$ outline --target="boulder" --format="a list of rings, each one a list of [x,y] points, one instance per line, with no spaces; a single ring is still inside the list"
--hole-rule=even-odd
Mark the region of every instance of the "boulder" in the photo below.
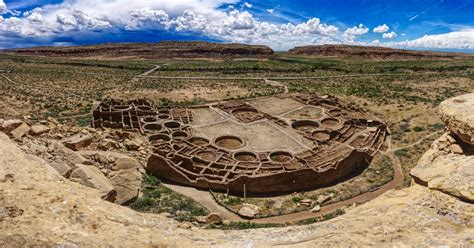
[[[2,131],[7,134],[16,128],[20,126],[23,122],[22,120],[14,119],[10,120],[7,120],[2,123],[1,127],[1,131]]]
[[[312,200],[310,199],[304,199],[300,201],[301,204],[308,207],[312,205]]]
[[[124,157],[126,158],[118,158],[115,162],[115,164],[113,168],[115,170],[134,169],[142,168],[142,167],[141,163],[137,160],[133,158],[129,157]]]
[[[125,141],[125,145],[127,149],[127,150],[131,151],[138,150],[140,147],[141,146],[139,142],[134,140],[127,140]]]
[[[140,172],[135,168],[133,169],[126,169],[118,171],[110,180],[117,193],[115,203],[119,204],[123,204],[127,203],[136,198],[139,192],[142,181],[142,176]]]
[[[76,135],[69,137],[62,141],[65,146],[75,151],[86,148],[88,146],[92,143],[93,138],[91,135],[77,134]]]
[[[49,147],[50,151],[55,153],[57,157],[71,165],[76,164],[88,164],[88,165],[92,164],[92,162],[79,154],[79,153],[72,150],[66,147],[61,143],[57,142],[52,142]]]
[[[329,200],[331,197],[330,195],[319,195],[317,199],[317,203],[320,204],[321,204]]]
[[[451,98],[442,102],[439,107],[439,113],[441,118],[449,130],[457,135],[464,142],[469,144],[474,145],[474,93],[463,95],[457,97]]]
[[[188,222],[183,222],[179,224],[178,227],[184,229],[190,229],[192,228],[192,224]]]
[[[239,209],[238,214],[243,217],[246,218],[254,218],[259,211],[259,210],[258,206],[252,204],[248,204],[244,203],[242,207]]]
[[[221,224],[222,222],[222,216],[218,213],[210,213],[210,214],[206,216],[206,223],[209,224]]]
[[[30,128],[28,124],[24,123],[23,123],[10,132],[8,134],[12,139],[17,140],[24,136],[25,135],[30,131]]]
[[[59,174],[66,178],[68,178],[70,173],[72,170],[71,166],[63,162],[53,162],[49,164],[51,165],[50,166],[56,170]]]
[[[45,125],[40,124],[36,124],[36,125],[31,126],[31,131],[30,129],[29,133],[34,136],[38,136],[42,134],[47,133],[51,130],[51,128]]]
[[[114,148],[115,149],[119,149],[120,147],[117,141],[110,139],[107,138],[103,139],[99,145],[99,148],[106,151],[107,150]]]
[[[76,168],[72,172],[69,178],[71,180],[92,188],[98,189],[101,195],[102,199],[112,202],[116,200],[117,193],[112,184],[100,171],[99,169],[94,166],[80,164],[76,164]]]
[[[311,212],[315,213],[320,211],[321,210],[321,206],[318,204],[319,205],[315,205],[311,210]]]
[[[460,150],[454,152],[446,147],[452,147],[456,144],[448,144],[447,141],[453,141],[449,134],[445,134],[433,143],[431,147],[420,159],[415,167],[410,172],[416,183],[426,186],[431,189],[438,190],[468,202],[474,202],[474,172],[474,156],[470,156],[465,154],[459,154]]]
[[[207,223],[206,220],[206,216],[195,216],[194,218],[196,221],[197,222],[201,224],[205,224]]]

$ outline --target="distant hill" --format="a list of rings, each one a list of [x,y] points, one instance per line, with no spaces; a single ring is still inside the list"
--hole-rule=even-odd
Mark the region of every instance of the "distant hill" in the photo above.
[[[198,41],[194,42],[167,41],[156,43],[109,43],[97,45],[83,46],[57,47],[39,47],[3,50],[6,52],[24,55],[55,56],[60,57],[104,57],[108,58],[121,57],[132,57],[149,59],[170,58],[216,58],[239,57],[264,57],[272,55],[274,53],[272,49],[266,46],[256,45],[236,44],[232,44],[205,42]]]
[[[406,50],[381,47],[346,45],[312,45],[308,46],[295,47],[289,51],[289,54],[294,55],[317,56],[323,56],[340,57],[353,58],[376,59],[443,59],[466,58],[474,58],[474,54],[459,53],[426,51]]]

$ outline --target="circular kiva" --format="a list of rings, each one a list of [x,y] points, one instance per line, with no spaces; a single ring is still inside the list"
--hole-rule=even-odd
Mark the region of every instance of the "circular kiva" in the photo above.
[[[188,140],[188,141],[193,144],[197,146],[203,147],[206,146],[210,143],[209,140],[206,139],[201,137],[193,137]]]
[[[137,109],[143,111],[148,111],[152,110],[152,107],[150,106],[143,105],[141,106],[137,106]]]
[[[132,109],[131,106],[119,105],[115,105],[117,106],[114,106],[111,108],[115,111],[128,111]]]
[[[327,141],[331,138],[330,131],[326,130],[317,130],[313,132],[311,136],[317,141],[321,142],[326,141]]]
[[[341,114],[342,112],[342,110],[337,108],[333,109],[332,109],[328,111],[329,114],[333,116],[336,116]]]
[[[158,110],[159,115],[160,114],[164,114],[169,115],[170,114],[170,110],[168,109],[162,109]]]
[[[169,115],[165,114],[159,114],[158,117],[159,119],[164,120],[168,119],[171,117]]]
[[[166,127],[171,129],[175,129],[181,127],[181,124],[179,122],[173,121],[167,121],[169,122],[165,122],[164,125]]]
[[[251,152],[243,151],[239,152],[237,152],[234,154],[234,158],[238,161],[247,162],[252,162],[257,160],[257,155]]]
[[[215,152],[211,151],[202,151],[198,153],[197,152],[197,157],[198,157],[203,160],[212,162],[218,158],[218,156]]]
[[[149,137],[149,141],[153,144],[158,144],[167,142],[171,140],[169,136],[165,134],[154,134],[156,135],[152,135]]]
[[[288,162],[293,159],[293,155],[291,153],[284,151],[277,151],[269,154],[269,155],[270,160],[280,163],[284,163]]]
[[[215,139],[214,143],[219,147],[221,148],[233,150],[240,148],[244,146],[244,142],[239,137],[227,135],[225,136],[221,136]]]
[[[231,113],[234,114],[238,114],[243,113],[241,114],[248,113],[258,113],[258,111],[256,109],[247,107],[241,107],[243,108],[238,108],[233,110]]]
[[[188,133],[181,131],[177,131],[172,133],[172,137],[175,139],[184,139],[188,138]]]
[[[156,123],[147,123],[143,125],[143,129],[147,131],[152,131],[157,132],[161,130],[162,128],[162,126],[160,124]]]
[[[141,118],[141,121],[144,123],[153,123],[157,121],[156,117],[152,116],[148,116]]]
[[[258,114],[258,110],[254,109],[255,108],[241,107],[243,108],[239,108],[235,109],[232,111],[231,112],[233,115],[238,116],[242,118],[250,118]]]
[[[340,120],[335,118],[329,117],[330,118],[325,118],[321,120],[321,124],[325,126],[330,127],[338,125],[338,124],[342,122]]]
[[[319,126],[319,124],[317,122],[309,120],[299,120],[292,123],[292,128],[298,130],[305,132],[310,132],[318,128]]]

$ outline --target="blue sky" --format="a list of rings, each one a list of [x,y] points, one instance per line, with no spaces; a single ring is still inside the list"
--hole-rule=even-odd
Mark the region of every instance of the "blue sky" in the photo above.
[[[146,0],[0,0],[0,48],[46,45],[72,45],[93,44],[107,42],[151,42],[163,40],[207,40],[221,42],[235,42],[267,45],[276,50],[286,50],[295,46],[318,44],[344,44],[369,45],[416,49],[474,52],[474,0],[451,0],[388,1],[362,0],[329,1],[313,0],[292,1],[286,0],[245,1],[233,0],[176,0],[170,1]]]

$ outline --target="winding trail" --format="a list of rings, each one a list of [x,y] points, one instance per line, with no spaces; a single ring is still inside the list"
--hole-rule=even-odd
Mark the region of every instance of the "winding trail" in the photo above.
[[[154,72],[160,69],[161,67],[161,65],[155,65],[155,67],[137,76],[138,77],[145,77]]]
[[[289,77],[228,77],[222,77],[210,76],[212,77],[204,76],[147,76],[152,72],[157,70],[160,68],[154,68],[146,72],[137,76],[136,78],[142,78],[165,79],[187,79],[210,80],[267,80],[289,80],[312,79],[323,79],[346,78],[373,77],[398,76],[414,76],[427,75],[427,73],[378,73],[358,74],[354,74],[331,76],[311,76]],[[434,75],[429,73],[430,76],[441,75],[450,75],[450,73],[439,73]],[[459,76],[465,76],[471,74],[465,73],[457,74],[455,75]]]
[[[407,145],[402,147],[390,148],[386,151],[392,152],[393,150],[393,152],[397,150],[403,149],[410,148],[419,144],[425,140],[433,136],[438,135],[442,135],[440,134],[444,133],[444,130],[442,130],[440,131],[434,132],[421,138],[417,141],[409,145]]]

